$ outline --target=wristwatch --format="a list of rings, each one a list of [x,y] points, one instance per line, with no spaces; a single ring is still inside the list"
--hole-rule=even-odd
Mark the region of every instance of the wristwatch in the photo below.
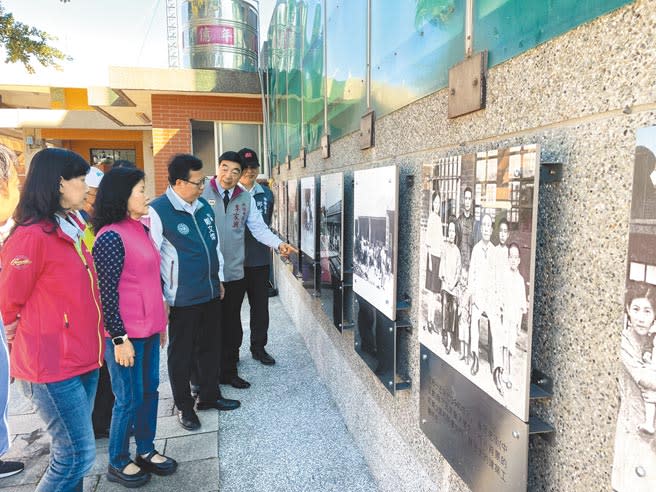
[[[126,341],[128,340],[128,336],[126,333],[125,335],[112,338],[112,342],[114,345],[115,346],[122,345]]]

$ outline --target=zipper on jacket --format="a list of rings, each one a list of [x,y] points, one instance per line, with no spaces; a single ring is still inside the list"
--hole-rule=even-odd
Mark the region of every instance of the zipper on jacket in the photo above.
[[[97,310],[98,316],[97,326],[98,344],[98,361],[99,367],[102,367],[102,338],[100,324],[102,317],[101,313],[101,309],[96,299],[96,291],[95,293],[93,274],[87,261],[82,251],[80,243],[75,242],[74,244],[75,248],[85,267],[89,276],[90,280],[92,296],[94,301],[94,304]]]
[[[206,252],[208,263],[208,271],[209,273],[208,278],[211,291],[212,299],[214,299],[214,291],[212,283],[211,266],[211,257],[208,248],[202,235],[196,219],[195,215],[191,215],[202,243]],[[217,240],[219,239],[217,236]]]
[[[174,260],[171,260],[170,277],[170,282],[169,284],[171,289],[173,289],[174,283],[173,279],[174,269]]]

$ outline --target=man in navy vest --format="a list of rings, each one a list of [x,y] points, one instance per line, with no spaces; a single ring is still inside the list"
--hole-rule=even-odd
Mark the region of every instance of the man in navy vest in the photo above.
[[[244,269],[246,284],[246,293],[248,297],[250,308],[250,348],[252,357],[265,365],[275,365],[275,359],[264,350],[268,340],[269,310],[268,305],[271,256],[271,249],[257,241],[248,229],[246,235]],[[240,185],[253,196],[258,210],[267,226],[271,224],[274,202],[273,194],[269,188],[256,182],[260,166],[257,155],[252,149],[244,148],[239,151],[244,167],[240,181]]]
[[[245,243],[245,233],[248,228],[257,240],[268,247],[275,248],[283,255],[287,255],[294,249],[274,235],[264,222],[252,196],[238,185],[243,169],[243,164],[238,152],[228,151],[220,155],[217,176],[211,180],[202,195],[213,208],[219,233],[222,253],[225,261],[223,269],[226,293],[223,304],[223,334],[220,376],[220,383],[243,389],[250,387],[250,383],[238,376],[237,365],[243,334],[240,316],[241,307],[246,289],[246,281],[244,275]]]
[[[206,181],[202,171],[202,162],[192,155],[180,154],[172,159],[168,167],[168,180],[170,185],[164,194],[151,203],[150,218],[150,234],[161,253],[161,264],[160,269],[165,300],[170,307],[169,320],[168,371],[179,422],[187,431],[200,428],[200,422],[194,410],[194,401],[190,389],[190,379],[193,371],[198,377],[199,391],[196,409],[201,410],[213,408],[220,410],[232,410],[241,406],[238,400],[223,399],[216,382],[220,365],[222,333],[221,329],[222,299],[224,295],[223,278],[223,258],[221,254],[219,237],[212,208],[201,196]]]

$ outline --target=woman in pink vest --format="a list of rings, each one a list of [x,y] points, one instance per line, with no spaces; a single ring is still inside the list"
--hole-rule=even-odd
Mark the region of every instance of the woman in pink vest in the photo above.
[[[154,447],[158,401],[159,369],[159,346],[166,343],[166,317],[160,280],[160,256],[140,219],[148,213],[148,200],[145,194],[144,174],[140,169],[116,168],[106,174],[99,187],[95,205],[94,227],[97,233],[93,254],[98,274],[106,333],[106,360],[115,397],[110,430],[108,480],[131,488],[138,487],[148,482],[151,473],[168,476],[176,471],[178,462],[159,453]],[[132,461],[129,454],[129,439],[133,429],[137,447],[136,459]]]

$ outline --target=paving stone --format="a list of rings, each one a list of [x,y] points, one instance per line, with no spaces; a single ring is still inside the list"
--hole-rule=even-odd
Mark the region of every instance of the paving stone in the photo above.
[[[174,415],[174,400],[171,398],[164,398],[164,399],[160,396],[158,407],[158,417],[161,417]]]
[[[208,410],[197,413],[201,422],[201,428],[196,431],[188,431],[182,428],[179,423],[176,415],[168,417],[162,417],[158,419],[156,439],[184,436],[195,434],[211,432],[216,432],[218,429],[218,418],[216,410]]]
[[[179,437],[167,439],[166,444],[166,454],[180,462],[194,461],[218,457],[218,449],[217,434],[212,432]]]
[[[36,413],[30,413],[26,414],[9,416],[8,420],[10,432],[13,434],[28,434],[38,429],[45,429],[45,424]]]
[[[38,429],[29,434],[22,434],[16,435],[10,446],[9,451],[2,458],[6,460],[17,460],[21,461],[28,458],[37,458],[40,456],[48,455],[50,450],[50,437],[42,429]]]
[[[99,481],[100,477],[99,475],[94,475],[96,476],[88,476],[84,478],[84,483],[83,492],[93,492],[95,491]]]

